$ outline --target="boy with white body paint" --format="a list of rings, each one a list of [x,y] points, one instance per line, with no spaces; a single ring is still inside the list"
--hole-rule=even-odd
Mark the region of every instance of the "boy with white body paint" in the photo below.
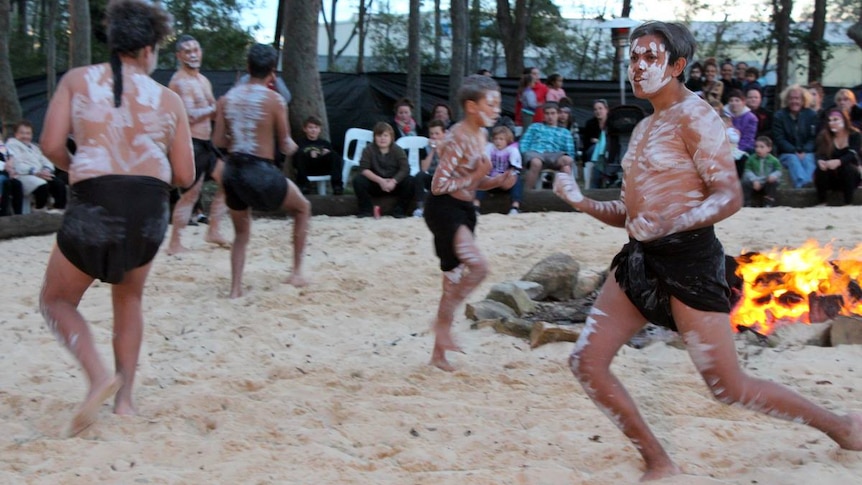
[[[557,173],[554,191],[574,207],[613,226],[625,227],[631,239],[613,261],[612,271],[592,309],[586,327],[569,358],[572,371],[593,401],[632,440],[647,464],[641,481],[653,480],[681,473],[645,422],[619,380],[609,371],[614,354],[649,321],[680,331],[693,362],[716,398],[723,403],[740,403],[746,408],[816,427],[846,449],[862,451],[862,414],[839,415],[821,408],[781,385],[746,376],[738,365],[729,319],[729,292],[724,274],[724,252],[713,231],[713,225],[735,213],[741,206],[740,186],[726,136],[712,136],[725,130],[714,109],[683,86],[685,66],[694,53],[695,39],[682,25],[650,21],[633,30],[628,75],[636,97],[648,99],[656,111],[636,126],[623,164],[624,175],[620,201],[600,202],[584,197],[569,174]]]
[[[446,359],[446,351],[461,351],[451,337],[451,327],[456,309],[482,281],[488,273],[488,263],[477,247],[473,234],[477,218],[473,203],[477,190],[487,190],[498,187],[509,189],[516,183],[518,175],[513,169],[489,177],[493,165],[485,151],[487,140],[486,128],[494,125],[500,113],[501,97],[498,84],[488,76],[472,75],[465,79],[458,92],[458,100],[464,112],[464,119],[452,127],[447,137],[438,144],[439,164],[432,180],[431,193],[427,198],[423,216],[434,237],[435,248],[443,273],[442,284],[443,288],[434,325],[435,341],[430,364],[446,371],[453,371],[454,367]]]

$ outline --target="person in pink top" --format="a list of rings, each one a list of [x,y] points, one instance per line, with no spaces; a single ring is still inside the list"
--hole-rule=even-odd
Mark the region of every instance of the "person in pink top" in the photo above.
[[[559,73],[554,73],[548,77],[547,82],[548,89],[546,97],[546,101],[551,101],[560,102],[560,100],[567,97],[566,93],[563,87],[564,78]]]

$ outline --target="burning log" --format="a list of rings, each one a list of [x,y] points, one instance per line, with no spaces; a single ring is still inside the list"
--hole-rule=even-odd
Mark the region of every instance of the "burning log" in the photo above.
[[[832,319],[841,314],[842,309],[844,305],[844,299],[842,295],[821,295],[813,292],[808,295],[809,315],[809,323],[815,323],[824,322]]]

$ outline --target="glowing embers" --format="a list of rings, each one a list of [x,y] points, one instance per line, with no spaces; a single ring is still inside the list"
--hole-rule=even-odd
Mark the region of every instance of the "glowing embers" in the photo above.
[[[829,244],[822,247],[816,241],[810,240],[798,249],[774,249],[765,253],[746,253],[736,258],[738,265],[736,273],[744,282],[741,298],[731,313],[731,322],[734,328],[745,327],[764,335],[771,333],[779,324],[800,322],[807,323],[826,321],[838,315],[862,315],[862,287],[859,282],[862,275],[862,244],[851,250],[839,249],[837,258],[833,259],[833,247]]]

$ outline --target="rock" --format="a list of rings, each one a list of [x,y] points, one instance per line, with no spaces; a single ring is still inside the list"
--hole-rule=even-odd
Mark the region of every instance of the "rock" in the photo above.
[[[607,271],[583,270],[578,273],[577,280],[572,296],[575,299],[581,299],[585,298],[597,290],[603,285],[608,273]]]
[[[546,298],[560,301],[569,300],[577,283],[580,266],[575,259],[568,255],[561,253],[554,253],[533,266],[521,280],[539,283],[545,290]]]
[[[497,301],[489,300],[483,300],[483,301],[467,304],[465,310],[465,316],[470,319],[475,321],[491,319],[512,319],[517,317],[515,311],[506,305]]]
[[[545,291],[541,284],[534,282],[528,281],[518,280],[511,283],[523,289],[532,300],[540,300],[545,297]]]
[[[521,338],[528,339],[532,330],[533,323],[529,321],[518,318],[514,318],[512,319],[500,319],[493,324],[493,328],[499,333]]]
[[[862,344],[862,319],[854,317],[840,316],[833,319],[829,337],[832,346],[845,345]]]
[[[486,299],[500,302],[513,309],[518,316],[522,316],[527,313],[532,312],[535,308],[535,304],[524,290],[512,282],[497,283],[491,287]]]
[[[530,335],[530,345],[532,349],[551,342],[576,342],[580,335],[583,325],[557,325],[542,321],[538,321],[533,323]]]
[[[825,347],[829,346],[830,338],[830,328],[833,324],[828,322],[826,323],[815,323],[811,324],[799,323],[795,323],[780,325],[768,336],[771,347],[792,347],[805,345],[809,345]]]

